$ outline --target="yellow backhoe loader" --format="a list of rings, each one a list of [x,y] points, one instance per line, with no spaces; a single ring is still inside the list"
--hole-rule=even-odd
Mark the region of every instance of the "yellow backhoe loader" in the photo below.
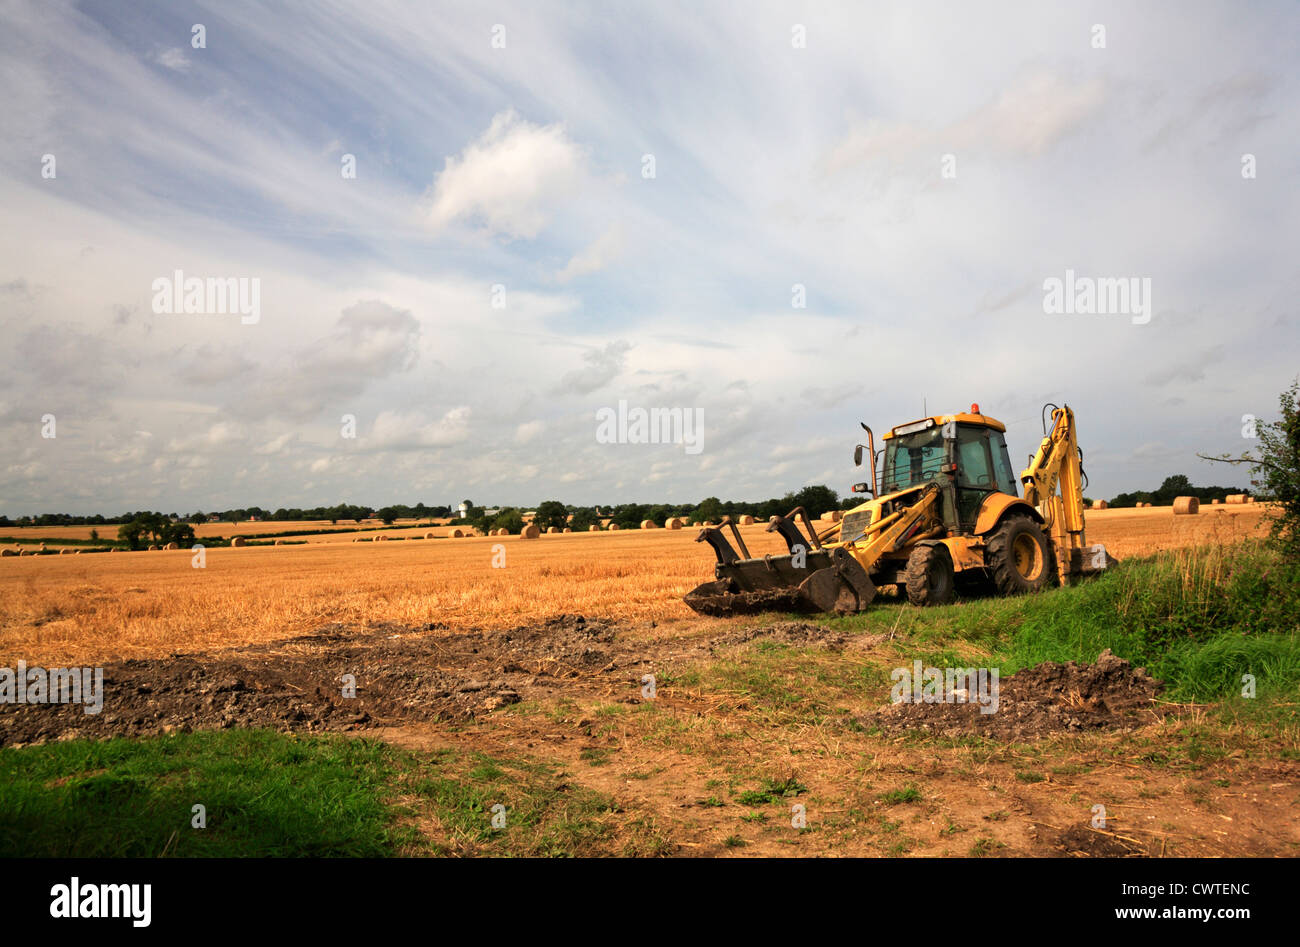
[[[719,527],[705,527],[696,540],[709,543],[716,555],[715,581],[702,584],[684,598],[698,612],[716,616],[773,609],[849,613],[866,609],[880,586],[894,585],[917,606],[946,604],[955,598],[958,577],[1009,595],[1035,591],[1103,570],[1116,562],[1101,545],[1086,543],[1082,492],[1086,483],[1072,409],[1048,404],[1044,410],[1044,437],[1019,479],[1025,496],[1019,496],[1002,424],[972,405],[969,413],[934,416],[897,426],[884,435],[883,461],[878,470],[873,431],[864,423],[868,444],[855,447],[855,461],[860,467],[865,449],[871,466],[871,482],[854,485],[853,490],[872,497],[820,532],[803,507],[772,519],[767,531],[780,534],[790,554],[752,558],[737,526],[726,517]],[[722,532],[729,527],[739,553]],[[1045,420],[1046,409],[1052,408],[1050,429]]]

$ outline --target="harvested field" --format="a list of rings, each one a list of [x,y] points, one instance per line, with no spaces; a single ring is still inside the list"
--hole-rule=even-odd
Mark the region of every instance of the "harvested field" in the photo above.
[[[22,659],[50,664],[110,661],[273,641],[333,622],[355,625],[443,623],[452,628],[511,627],[567,613],[661,622],[695,617],[680,597],[712,574],[709,549],[694,542],[696,529],[543,534],[537,542],[507,543],[507,568],[492,567],[494,537],[391,543],[311,542],[300,545],[208,549],[205,569],[193,569],[190,555],[152,555],[142,552],[72,557],[46,556],[8,557],[0,568],[0,664]],[[1087,515],[1088,537],[1120,558],[1207,543],[1229,543],[1264,533],[1263,507],[1240,505],[1190,517],[1172,517],[1168,508],[1099,511]],[[782,542],[762,524],[741,528],[752,555],[785,552]]]

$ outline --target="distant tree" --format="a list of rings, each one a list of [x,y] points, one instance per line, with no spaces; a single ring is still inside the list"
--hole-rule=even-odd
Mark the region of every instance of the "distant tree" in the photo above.
[[[377,511],[376,516],[386,525],[390,526],[398,519],[399,512],[394,506],[387,506]]]
[[[1276,505],[1270,512],[1272,537],[1289,559],[1300,562],[1300,378],[1279,396],[1280,419],[1272,422],[1257,422],[1255,431],[1259,442],[1258,447],[1235,457],[1224,455],[1202,458],[1237,465],[1250,465],[1253,486],[1257,488],[1259,498]]]
[[[702,523],[706,521],[717,523],[724,514],[721,501],[716,497],[709,497],[702,501],[695,509],[693,513],[693,520]]]
[[[521,512],[515,508],[504,508],[496,515],[488,526],[489,529],[498,529],[503,528],[512,534],[519,534],[523,529],[525,524]]]
[[[599,525],[600,519],[594,507],[579,507],[574,512],[572,521],[568,525],[576,532],[584,532],[588,531],[591,525]]]
[[[544,531],[553,526],[560,530],[567,525],[568,510],[561,501],[550,500],[542,503],[538,506],[534,524]]]

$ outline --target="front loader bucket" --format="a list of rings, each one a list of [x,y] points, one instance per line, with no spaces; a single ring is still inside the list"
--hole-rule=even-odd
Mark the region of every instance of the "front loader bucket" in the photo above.
[[[791,550],[791,555],[751,558],[734,525],[730,524],[745,557],[739,557],[718,528],[706,527],[696,541],[708,541],[718,556],[714,581],[702,584],[685,596],[685,603],[701,614],[723,616],[773,610],[848,613],[864,610],[874,597],[875,589],[866,571],[844,548],[823,549],[814,537],[810,544],[788,519],[779,518],[768,529],[780,532]]]

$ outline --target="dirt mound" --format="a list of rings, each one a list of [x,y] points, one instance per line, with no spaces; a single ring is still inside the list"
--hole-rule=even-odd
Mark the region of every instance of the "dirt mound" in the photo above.
[[[154,660],[131,660],[104,667],[102,712],[88,715],[80,704],[17,704],[0,707],[0,746],[82,737],[139,736],[178,730],[263,727],[285,731],[353,730],[418,721],[461,720],[545,693],[562,684],[607,686],[612,668],[641,664],[645,653],[617,646],[612,625],[569,615],[509,630],[450,634],[437,622],[418,628],[393,625],[364,630],[329,624],[312,634],[216,654],[180,655]],[[355,678],[355,696],[345,696],[345,674]]]
[[[1107,649],[1091,664],[1046,662],[999,680],[996,709],[986,713],[972,694],[970,702],[899,702],[858,718],[862,725],[879,727],[887,732],[922,730],[945,736],[976,734],[996,738],[1015,739],[1065,731],[1083,731],[1097,729],[1131,729],[1150,723],[1164,715],[1153,701],[1164,687],[1143,668],[1136,668]]]
[[[712,646],[741,644],[759,638],[787,643],[797,647],[822,647],[836,651],[842,650],[847,642],[845,637],[820,624],[797,621],[787,621],[731,633],[714,639]]]

